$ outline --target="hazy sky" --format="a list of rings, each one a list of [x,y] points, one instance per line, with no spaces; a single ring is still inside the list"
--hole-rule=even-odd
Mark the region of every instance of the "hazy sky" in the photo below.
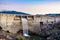
[[[0,0],[0,11],[5,10],[12,10],[21,12],[25,12],[31,14],[42,14],[55,13],[60,13],[60,0]]]

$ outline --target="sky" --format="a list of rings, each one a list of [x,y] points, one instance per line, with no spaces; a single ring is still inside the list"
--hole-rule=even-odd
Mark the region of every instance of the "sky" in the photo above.
[[[36,14],[43,14],[56,13],[60,13],[60,0],[0,0],[0,11],[6,11],[4,10],[10,11],[14,11],[23,12],[35,15]]]

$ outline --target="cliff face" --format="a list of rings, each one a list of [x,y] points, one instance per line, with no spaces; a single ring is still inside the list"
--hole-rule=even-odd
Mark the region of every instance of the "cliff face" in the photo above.
[[[46,29],[47,27],[47,23],[51,24],[51,22],[55,22],[53,23],[58,22],[60,21],[60,16],[55,16],[57,17],[53,16],[55,17],[47,16],[38,16],[40,17],[36,16],[26,16],[26,18],[28,22],[28,30],[29,30],[38,34],[40,33],[41,29],[42,28]],[[20,31],[18,30],[23,29],[22,24],[21,16],[22,17],[20,14],[19,16],[15,14],[0,14],[0,25],[3,29],[3,30],[7,31],[8,30],[13,33],[17,33],[17,31]],[[41,27],[40,22],[43,22],[44,25]]]
[[[0,14],[0,26],[1,26],[3,30],[8,31],[15,33],[20,29],[20,20],[14,20],[14,19],[16,15],[8,14]]]

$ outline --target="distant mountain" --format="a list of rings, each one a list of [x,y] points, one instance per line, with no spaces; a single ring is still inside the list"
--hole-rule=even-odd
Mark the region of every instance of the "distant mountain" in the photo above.
[[[60,16],[60,14],[47,14],[45,15],[52,16]]]
[[[46,14],[44,15],[40,14],[36,14],[36,16],[60,16],[60,14]]]
[[[31,15],[23,12],[11,11],[0,11],[0,13],[7,14],[13,14],[24,15]]]
[[[36,14],[36,16],[44,16],[46,14]]]

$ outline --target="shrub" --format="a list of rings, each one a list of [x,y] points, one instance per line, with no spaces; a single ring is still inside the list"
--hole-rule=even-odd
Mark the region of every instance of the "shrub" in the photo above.
[[[8,30],[5,32],[10,33]]]
[[[2,30],[2,27],[0,25],[0,30]]]

